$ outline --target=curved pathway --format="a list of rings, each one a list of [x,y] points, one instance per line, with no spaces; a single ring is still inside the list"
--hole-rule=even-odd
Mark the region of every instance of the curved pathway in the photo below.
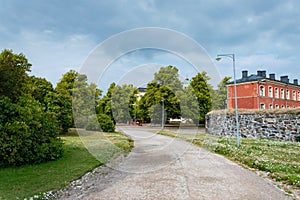
[[[130,127],[121,127],[123,132],[131,136],[135,142],[135,146],[131,153],[119,163],[115,163],[108,167],[102,167],[95,172],[88,180],[77,189],[70,190],[60,199],[106,199],[138,200],[147,199],[185,199],[206,200],[217,199],[244,200],[251,199],[262,200],[266,199],[275,200],[292,199],[266,180],[260,177],[255,173],[247,170],[228,160],[221,156],[209,152],[203,149],[182,141],[176,139],[154,134],[141,127],[132,128]]]

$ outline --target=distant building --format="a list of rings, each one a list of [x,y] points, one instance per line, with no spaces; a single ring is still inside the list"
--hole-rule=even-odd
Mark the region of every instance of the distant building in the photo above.
[[[236,81],[238,105],[238,108],[245,109],[272,109],[289,108],[293,108],[300,107],[300,87],[297,79],[294,79],[292,84],[289,81],[288,76],[281,76],[279,81],[275,79],[275,74],[269,74],[269,77],[266,76],[266,71],[257,71],[257,74],[253,74],[248,77],[248,71],[242,71],[242,78],[237,80]],[[234,92],[234,83],[230,82],[227,86],[227,97],[228,103],[227,105],[228,109],[235,109]]]
[[[139,87],[138,89],[137,100],[139,101],[140,100],[142,96],[144,96],[146,92],[146,88],[142,87]]]

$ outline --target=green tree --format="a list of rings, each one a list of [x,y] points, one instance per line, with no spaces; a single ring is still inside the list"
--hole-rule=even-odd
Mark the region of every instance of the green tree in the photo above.
[[[110,116],[111,119],[113,119],[112,109],[111,105],[113,89],[114,90],[116,86],[115,82],[111,83],[107,91],[106,95],[102,98],[98,98],[96,101],[96,113],[99,114],[104,114]]]
[[[137,88],[133,87],[133,85],[130,85],[124,84],[120,86],[117,85],[114,89],[112,95],[112,99],[111,103],[112,109],[113,118],[118,122],[125,123],[134,117],[134,104],[136,100]]]
[[[162,112],[162,102],[164,105],[165,119],[176,118],[180,118],[181,114],[179,102],[178,95],[183,88],[182,84],[178,77],[179,77],[178,70],[176,67],[170,65],[166,67],[161,67],[159,71],[154,74],[154,80],[147,84],[147,88],[146,93],[141,99],[138,103],[139,107],[138,108],[140,117],[144,120],[148,121],[152,120],[152,122],[157,123],[161,122]]]
[[[93,115],[89,120],[86,126],[85,125],[86,130],[98,131],[109,132],[114,132],[115,130],[115,126],[111,119],[108,115],[102,114],[96,114],[98,115]]]
[[[181,114],[182,118],[186,120],[190,123],[197,125],[199,124],[199,112],[200,114],[198,101],[197,99],[194,91],[191,85],[188,85],[181,94],[179,94],[180,105],[181,109]],[[193,121],[190,121],[191,120]]]
[[[14,102],[16,102],[19,96],[21,96],[24,91],[27,76],[27,72],[30,72],[30,69],[31,65],[23,54],[15,54],[10,50],[4,49],[0,55],[0,96],[3,95],[8,97]]]
[[[97,86],[93,83],[88,84],[87,76],[79,73],[75,81],[74,86],[72,98],[73,112],[73,116],[77,127],[83,128],[87,123],[88,122],[88,118],[94,114],[95,110],[96,102],[101,94],[101,90],[97,89]]]
[[[206,72],[201,72],[194,76],[191,81],[190,84],[193,89],[198,102],[199,110],[199,120],[200,122],[204,122],[205,120],[205,116],[210,110],[211,112],[212,104],[211,95],[212,87],[209,83],[208,85],[208,81],[210,78],[208,77]]]
[[[54,92],[54,89],[51,83],[44,78],[34,77],[36,76],[31,76],[30,78],[29,76],[31,88],[31,95],[44,106],[45,109],[47,109],[49,103],[52,103],[48,101],[48,97],[47,97],[49,94]]]
[[[71,70],[66,73],[65,73],[57,84],[55,88],[55,94],[53,94],[51,98],[53,98],[52,100],[54,104],[53,108],[53,112],[57,113],[57,117],[60,125],[61,132],[63,133],[67,132],[69,128],[74,127],[73,115],[72,110],[72,97],[74,85],[75,80],[79,73],[73,70]]]
[[[56,159],[62,156],[62,143],[58,137],[58,129],[55,115],[45,110],[39,100],[43,101],[42,96],[34,96],[34,85],[30,80],[32,79],[25,73],[30,70],[30,65],[24,55],[20,54],[14,54],[10,51],[5,50],[0,55],[1,71],[10,78],[8,80],[7,77],[1,78],[1,83],[0,106],[0,166],[14,166],[26,164],[38,163]],[[11,86],[10,91],[1,86],[9,87]]]
[[[183,86],[181,82],[178,77],[179,77],[178,71],[180,71],[175,67],[170,65],[166,67],[161,67],[159,71],[154,74],[154,78],[153,82],[167,87],[171,90],[175,91],[183,88]]]
[[[212,97],[212,109],[217,110],[222,109],[226,109],[227,107],[227,86],[226,86],[228,82],[231,78],[232,77],[224,77],[218,85],[218,88],[214,93]]]

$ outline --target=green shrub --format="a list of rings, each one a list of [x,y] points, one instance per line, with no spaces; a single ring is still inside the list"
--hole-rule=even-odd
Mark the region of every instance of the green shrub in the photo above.
[[[101,131],[100,125],[98,119],[96,115],[93,115],[88,121],[87,125],[85,127],[86,130],[97,131]]]
[[[111,119],[108,115],[104,114],[98,114],[96,118],[96,116],[91,117],[88,122],[86,126],[85,127],[86,130],[100,131],[107,132],[115,132],[115,126]]]
[[[115,126],[113,122],[110,117],[110,116],[103,114],[98,114],[97,117],[101,128],[103,132],[114,132],[115,130]]]
[[[20,96],[18,103],[12,103],[10,99],[1,95],[0,98],[0,166],[17,166],[25,164],[33,164],[56,159],[62,156],[63,153],[62,142],[58,137],[58,128],[55,117],[50,113],[44,112],[41,108],[40,104],[29,95]]]

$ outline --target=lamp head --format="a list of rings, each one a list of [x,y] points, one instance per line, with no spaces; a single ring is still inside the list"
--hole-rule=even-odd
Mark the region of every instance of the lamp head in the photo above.
[[[216,61],[219,61],[223,58],[219,57],[218,57],[217,56]]]

